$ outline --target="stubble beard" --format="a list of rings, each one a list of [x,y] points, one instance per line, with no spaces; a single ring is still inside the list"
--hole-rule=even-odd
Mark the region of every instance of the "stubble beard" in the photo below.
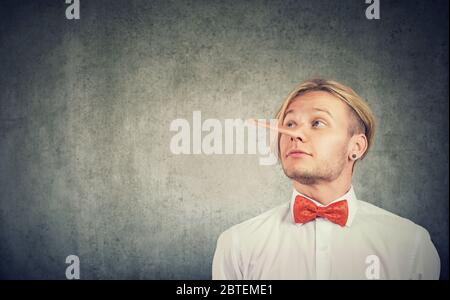
[[[346,159],[344,155],[341,155],[342,158],[335,162],[331,162],[327,160],[315,161],[313,167],[307,168],[301,165],[302,163],[298,161],[295,165],[291,165],[289,168],[285,168],[283,163],[283,170],[286,176],[291,179],[296,181],[304,185],[312,185],[322,181],[329,182],[333,181],[339,177],[342,173],[345,167]],[[312,164],[309,161],[308,164]]]

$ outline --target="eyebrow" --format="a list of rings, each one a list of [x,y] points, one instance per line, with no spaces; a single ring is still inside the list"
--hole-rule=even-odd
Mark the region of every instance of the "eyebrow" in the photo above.
[[[323,112],[327,114],[332,118],[333,118],[332,114],[327,110],[323,108],[315,107],[314,106],[313,110],[318,111],[319,111]],[[294,109],[289,109],[289,110],[285,112],[284,117],[285,118],[289,113],[293,113],[294,111]]]

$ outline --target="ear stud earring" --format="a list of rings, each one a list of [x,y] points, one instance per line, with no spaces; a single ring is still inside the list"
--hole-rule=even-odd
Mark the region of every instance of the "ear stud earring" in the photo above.
[[[357,155],[356,154],[352,154],[352,158],[355,159],[356,159]]]

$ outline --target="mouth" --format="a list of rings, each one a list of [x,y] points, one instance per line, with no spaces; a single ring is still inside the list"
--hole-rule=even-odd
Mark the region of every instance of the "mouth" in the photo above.
[[[288,157],[299,158],[307,156],[311,156],[310,154],[305,152],[301,150],[293,149],[295,150],[291,150],[287,153],[286,157]]]

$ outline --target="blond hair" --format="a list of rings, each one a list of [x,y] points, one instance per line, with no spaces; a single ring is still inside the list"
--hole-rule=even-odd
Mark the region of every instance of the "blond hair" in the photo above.
[[[292,92],[287,96],[277,113],[276,118],[279,124],[283,124],[286,110],[289,105],[297,96],[302,95],[308,92],[317,91],[322,91],[327,92],[345,102],[351,110],[352,121],[348,131],[350,137],[356,134],[364,133],[368,143],[367,149],[360,159],[362,160],[365,157],[374,141],[375,131],[375,118],[368,104],[351,88],[336,81],[318,78],[305,81],[296,86]],[[276,139],[276,148],[275,150],[279,160],[280,158],[279,139],[280,135],[279,133]]]

